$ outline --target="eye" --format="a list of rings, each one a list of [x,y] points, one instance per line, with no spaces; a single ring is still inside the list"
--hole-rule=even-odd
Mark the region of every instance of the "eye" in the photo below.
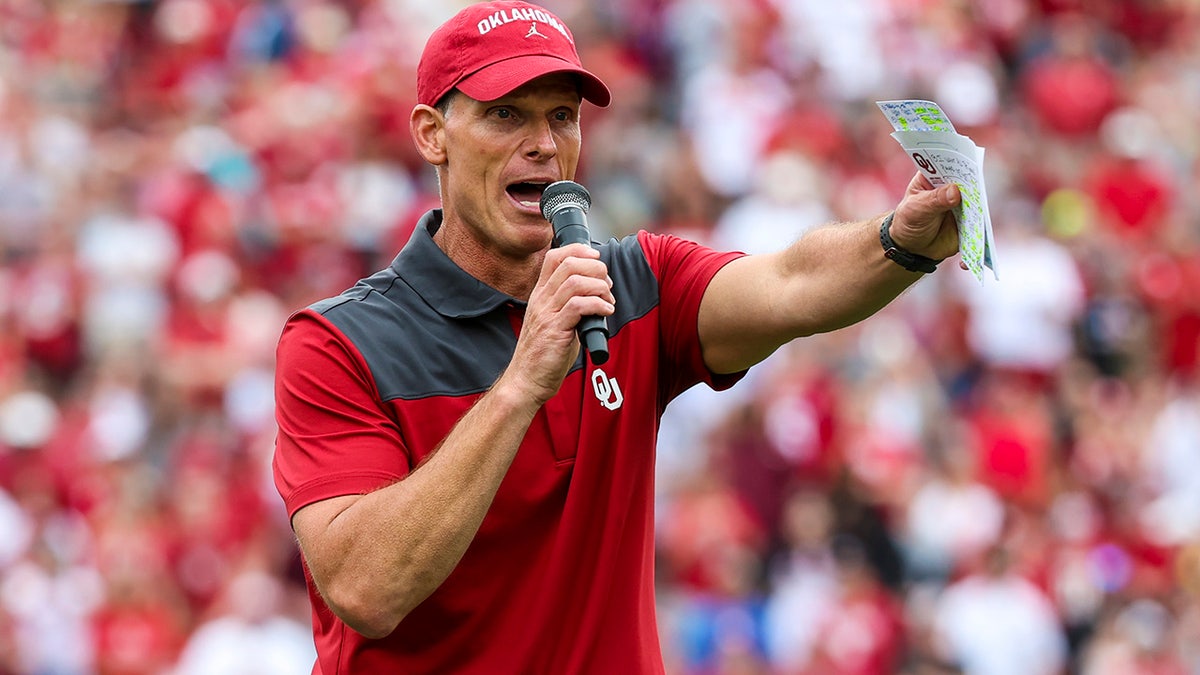
[[[493,115],[499,119],[507,120],[512,118],[513,114],[511,110],[507,108],[497,108],[492,111]]]

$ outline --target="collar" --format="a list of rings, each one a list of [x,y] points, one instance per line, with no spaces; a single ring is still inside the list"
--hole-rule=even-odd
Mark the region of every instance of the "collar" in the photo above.
[[[436,208],[426,213],[419,221],[410,240],[392,262],[391,268],[402,280],[421,296],[423,300],[439,313],[449,318],[469,318],[481,316],[506,304],[521,306],[525,304],[486,285],[463,270],[445,254],[433,240],[433,235],[442,224],[442,210]]]

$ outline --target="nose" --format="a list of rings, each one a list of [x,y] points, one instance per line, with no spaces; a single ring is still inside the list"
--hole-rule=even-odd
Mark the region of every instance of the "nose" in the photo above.
[[[557,153],[557,145],[549,122],[545,120],[532,123],[528,143],[527,156],[531,159],[548,159],[554,157]]]

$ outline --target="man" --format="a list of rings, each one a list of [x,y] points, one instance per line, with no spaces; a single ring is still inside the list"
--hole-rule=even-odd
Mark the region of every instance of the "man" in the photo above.
[[[574,176],[581,146],[579,121],[581,98],[604,107],[611,97],[604,83],[581,66],[570,33],[558,18],[531,4],[508,1],[470,5],[433,33],[418,66],[418,101],[409,120],[416,148],[438,174],[442,207],[426,215],[392,265],[339,295],[296,313],[285,327],[278,350],[276,475],[308,572],[319,673],[658,673],[664,671],[655,622],[653,574],[653,453],[658,419],[668,401],[697,382],[727,388],[748,368],[792,338],[846,326],[878,310],[921,276],[887,257],[879,235],[883,219],[819,229],[780,253],[758,256],[714,252],[690,242],[644,232],[593,248],[579,243],[551,249],[552,229],[538,208],[542,187]],[[929,265],[956,253],[957,235],[951,211],[959,195],[915,179],[890,219],[892,255],[921,254]],[[599,368],[582,354],[574,328],[588,314],[608,318],[611,358]]]

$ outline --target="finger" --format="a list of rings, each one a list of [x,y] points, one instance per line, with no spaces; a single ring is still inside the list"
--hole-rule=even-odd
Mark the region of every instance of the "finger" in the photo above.
[[[922,172],[918,171],[911,180],[907,188],[907,193],[912,194],[917,192],[930,190],[934,188],[933,184],[928,179]]]
[[[547,259],[554,257],[560,261],[569,258],[599,259],[600,255],[599,251],[587,245],[578,243],[575,243],[552,249],[547,254]]]
[[[599,296],[583,294],[570,296],[563,306],[562,315],[570,328],[575,327],[584,316],[612,316],[615,312],[615,305],[607,300]]]
[[[562,303],[575,296],[593,296],[601,299],[610,304],[615,304],[615,299],[612,292],[612,282],[607,272],[607,268],[601,261],[582,260],[575,258],[569,258],[561,263],[550,278],[548,285],[554,296]]]
[[[957,184],[952,183],[941,187],[936,191],[938,199],[944,204],[946,208],[955,208],[961,201],[961,191]]]
[[[917,172],[908,185],[907,196],[922,195],[940,200],[948,200],[947,204],[951,207],[955,206],[961,198],[957,185],[953,183],[948,183],[941,186],[935,187],[922,172]]]
[[[562,247],[551,249],[544,258],[537,285],[542,287],[549,282],[552,276],[566,260],[573,258],[598,260],[600,255],[598,251],[584,244],[570,244]]]
[[[951,209],[958,205],[961,200],[961,193],[957,185],[953,183],[950,183],[929,191],[928,196],[931,208],[936,212]]]
[[[915,218],[932,218],[955,208],[961,201],[961,193],[957,185],[951,183],[936,188],[917,192],[908,196],[905,201],[908,213]]]
[[[567,255],[560,260],[555,260],[553,269],[549,273],[548,281],[552,284],[559,285],[572,276],[579,276],[592,278],[602,281],[611,289],[611,279],[608,274],[607,264],[598,259],[598,254],[592,249],[585,247],[579,250],[588,252],[582,256]]]

